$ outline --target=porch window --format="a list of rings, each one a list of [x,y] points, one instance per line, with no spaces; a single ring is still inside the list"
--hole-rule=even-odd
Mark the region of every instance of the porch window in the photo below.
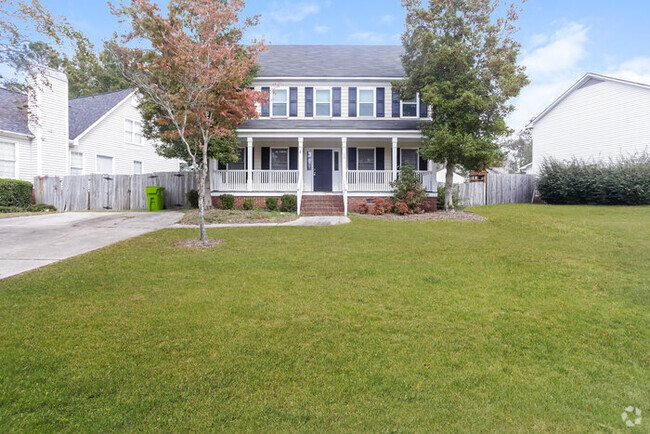
[[[96,173],[113,174],[113,158],[108,156],[97,155],[96,166]]]
[[[16,178],[16,146],[14,143],[4,142],[0,142],[0,178]]]
[[[375,170],[375,148],[359,148],[357,151],[358,166],[358,170]]]
[[[361,89],[359,92],[359,116],[371,117],[375,115],[375,101],[374,103],[375,89]]]
[[[331,89],[316,89],[316,116],[331,116]]]
[[[271,148],[271,170],[289,170],[289,152],[288,148]]]
[[[274,117],[286,117],[288,112],[287,105],[288,107],[288,93],[287,89],[275,89],[275,90],[272,96],[272,112]]]
[[[418,170],[419,164],[419,160],[418,153],[417,149],[401,149],[401,166],[410,165],[414,170]]]
[[[83,153],[79,152],[70,152],[70,175],[83,175]]]
[[[246,148],[239,148],[238,153],[239,159],[235,162],[231,162],[226,165],[228,171],[229,170],[245,170],[245,158]]]
[[[402,117],[418,117],[418,97],[416,94],[412,99],[406,100],[402,100],[401,104],[402,112]]]

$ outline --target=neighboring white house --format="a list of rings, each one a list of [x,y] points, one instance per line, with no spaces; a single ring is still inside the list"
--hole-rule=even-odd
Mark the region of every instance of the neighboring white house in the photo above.
[[[533,133],[533,159],[532,166],[526,173],[538,173],[544,158],[551,157],[560,160],[569,160],[575,158],[596,161],[602,161],[643,152],[650,151],[650,85],[627,81],[595,74],[588,73],[530,123]]]
[[[55,71],[48,71],[46,84],[36,86],[29,96],[0,88],[0,178],[11,178],[32,181],[35,176],[52,175],[60,176],[96,173],[121,174],[133,174],[179,170],[180,161],[163,158],[156,153],[153,144],[142,136],[141,116],[137,108],[137,96],[133,90],[124,90],[68,100],[68,84],[66,75]]]

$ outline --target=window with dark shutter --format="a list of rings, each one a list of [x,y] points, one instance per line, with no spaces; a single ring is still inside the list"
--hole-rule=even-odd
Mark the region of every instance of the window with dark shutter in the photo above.
[[[355,87],[350,87],[348,90],[348,97],[349,103],[348,116],[351,117],[356,117],[357,115],[357,88]]]
[[[313,94],[314,88],[312,87],[306,87],[305,90],[305,117],[313,117]]]
[[[340,117],[341,115],[341,88],[339,87],[336,87],[332,88],[332,116],[335,117]]]
[[[264,117],[269,117],[270,115],[270,87],[262,87],[262,91],[265,95],[265,99],[263,103],[261,105],[261,116]]]
[[[376,116],[379,117],[384,117],[385,115],[385,88],[381,87],[380,87],[376,89],[376,95],[377,103]]]

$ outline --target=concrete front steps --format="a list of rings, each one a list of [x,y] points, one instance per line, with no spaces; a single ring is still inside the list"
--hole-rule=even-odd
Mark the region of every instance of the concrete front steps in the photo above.
[[[342,195],[303,195],[301,207],[301,216],[344,216],[344,204]]]

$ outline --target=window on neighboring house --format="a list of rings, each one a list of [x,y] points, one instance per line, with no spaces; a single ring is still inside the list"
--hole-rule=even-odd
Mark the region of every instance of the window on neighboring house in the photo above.
[[[316,89],[316,116],[331,116],[331,89]]]
[[[410,165],[414,170],[418,170],[419,164],[419,160],[418,153],[417,149],[401,149],[401,166]]]
[[[16,144],[7,142],[0,142],[0,178],[16,178]]]
[[[288,93],[287,89],[275,89],[275,90],[272,96],[272,115],[278,117],[286,117],[288,112]]]
[[[365,116],[367,117],[375,115],[375,104],[374,100],[375,94],[375,89],[361,89],[359,92],[359,107],[358,111],[360,116]]]
[[[137,175],[139,175],[143,173],[143,163],[140,161],[134,161],[133,164],[133,173]]]
[[[138,144],[142,144],[143,139],[142,126],[141,122],[125,119],[125,141],[128,143]]]
[[[358,170],[375,170],[375,148],[358,148],[357,150]]]
[[[403,100],[401,103],[402,113],[402,117],[418,117],[418,99],[417,94],[414,98],[407,100]]]
[[[104,156],[100,155],[97,155],[97,159],[96,166],[97,164],[96,173],[102,173],[109,174],[113,173],[113,157]]]
[[[83,175],[83,153],[71,151],[70,156],[70,175]]]
[[[289,153],[288,148],[271,148],[271,170],[289,170]]]
[[[227,170],[244,170],[246,169],[245,164],[245,158],[246,148],[239,148],[238,153],[239,157],[237,161],[236,162],[232,162],[227,164]]]

